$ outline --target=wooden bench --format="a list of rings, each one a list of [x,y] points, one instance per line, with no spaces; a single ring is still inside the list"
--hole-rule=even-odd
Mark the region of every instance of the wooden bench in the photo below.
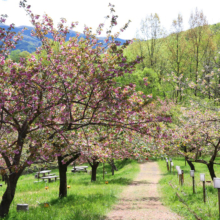
[[[87,172],[86,168],[74,168],[70,171],[75,172],[86,172],[87,174]]]
[[[44,176],[46,177],[42,177],[40,178],[44,180],[48,179],[48,182],[51,182],[51,178],[52,180],[54,177],[55,182],[58,178],[59,180],[58,176]]]

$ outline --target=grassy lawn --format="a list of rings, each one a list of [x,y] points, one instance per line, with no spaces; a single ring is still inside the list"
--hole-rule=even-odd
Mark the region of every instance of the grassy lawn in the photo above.
[[[186,167],[184,158],[173,158],[174,167],[177,165],[181,167],[182,170],[184,170],[184,185],[182,186],[179,185],[179,181],[177,177],[177,173],[175,168],[175,176],[173,173],[171,174],[167,171],[166,162],[165,160],[158,160],[159,166],[164,176],[159,182],[160,186],[160,190],[163,196],[163,203],[170,207],[174,212],[178,213],[183,216],[188,220],[192,219],[196,219],[193,214],[188,211],[187,207],[180,202],[179,201],[176,195],[176,191],[180,195],[182,199],[186,202],[190,209],[194,211],[199,218],[206,220],[213,220],[218,219],[219,214],[218,207],[218,194],[217,189],[213,188],[213,183],[206,183],[206,204],[204,204],[203,199],[203,191],[202,182],[200,182],[200,173],[205,173],[205,180],[211,180],[208,170],[206,165],[201,164],[197,163],[194,163],[196,171],[195,174],[195,188],[196,194],[193,194],[192,185],[192,179],[190,176],[190,168],[187,163]],[[216,176],[220,178],[220,166],[215,167]],[[169,184],[170,181],[175,188],[172,188]]]
[[[116,171],[114,176],[111,175],[110,166],[106,164],[105,167],[106,174],[105,175],[105,180],[103,180],[102,173],[102,164],[98,167],[97,180],[96,182],[91,183],[91,177],[86,173],[71,173],[71,168],[69,166],[67,178],[68,183],[71,187],[68,191],[68,196],[63,199],[58,199],[59,181],[50,183],[34,183],[35,179],[34,174],[24,175],[19,179],[14,200],[10,210],[9,216],[4,219],[35,220],[33,219],[44,220],[50,219],[57,220],[96,220],[103,219],[106,213],[110,210],[112,205],[116,202],[118,194],[122,191],[123,187],[130,183],[135,176],[139,171],[139,167],[136,161],[128,160],[118,161],[115,163],[119,171]],[[16,204],[23,204],[25,203],[29,205],[29,212],[22,212],[24,211],[16,212]],[[2,195],[6,187],[4,183],[3,186],[0,190],[0,195]],[[44,203],[50,203],[48,208],[44,207]],[[51,172],[58,174],[58,170],[56,169]],[[45,190],[46,185],[49,186],[49,190]],[[108,184],[104,183],[108,180]]]

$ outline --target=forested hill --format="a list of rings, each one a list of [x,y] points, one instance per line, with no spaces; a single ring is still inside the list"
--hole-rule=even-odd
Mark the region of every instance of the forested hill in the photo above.
[[[181,102],[190,99],[203,99],[220,103],[220,23],[208,25],[204,22],[204,25],[197,17],[197,20],[192,22],[192,28],[185,31],[183,31],[181,19],[173,24],[172,31],[168,34],[161,35],[162,29],[159,24],[158,17],[150,17],[142,28],[145,32],[139,37],[125,50],[124,54],[127,58],[128,61],[134,61],[138,55],[144,59],[137,65],[133,74],[126,74],[118,79],[118,83],[123,85],[135,82],[137,91],[142,91],[146,94],[150,94],[154,97],[168,98],[172,99],[176,102]],[[143,78],[147,78],[147,83],[143,82]],[[154,25],[156,21],[159,25]]]
[[[16,28],[12,30],[17,33],[22,31],[23,28],[27,28],[28,29],[24,31],[22,35],[23,36],[23,40],[19,42],[18,43],[15,50],[26,51],[27,51],[30,53],[35,52],[33,51],[37,50],[35,49],[41,45],[40,39],[39,41],[36,37],[31,36],[31,31],[35,29],[34,28],[29,26],[21,26],[17,27],[14,27]],[[70,30],[69,34],[67,36],[67,40],[71,37],[75,37],[77,32]],[[126,40],[118,38],[116,40],[118,41],[122,44],[126,42]],[[10,26],[0,24],[0,27],[3,28],[7,29]],[[105,38],[103,37],[99,37],[99,42],[103,42],[104,43]],[[80,37],[86,38],[84,34],[80,34]],[[50,35],[48,35],[48,38],[52,38],[52,36]]]

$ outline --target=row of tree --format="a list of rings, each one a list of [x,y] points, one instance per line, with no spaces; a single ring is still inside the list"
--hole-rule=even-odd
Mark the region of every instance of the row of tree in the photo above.
[[[5,176],[7,184],[0,206],[0,216],[3,217],[8,213],[10,205],[13,200],[18,180],[25,168],[36,162],[46,162],[57,161],[59,169],[60,180],[59,197],[67,196],[67,167],[77,159],[81,162],[88,162],[92,168],[91,180],[96,181],[96,171],[99,163],[108,161],[114,169],[114,159],[136,158],[175,152],[185,157],[192,169],[194,169],[193,161],[206,164],[210,172],[212,178],[215,177],[214,166],[216,157],[220,148],[220,121],[218,111],[208,110],[194,104],[189,107],[180,107],[162,100],[153,101],[152,97],[158,95],[180,101],[184,99],[184,94],[202,98],[206,97],[217,101],[219,91],[216,87],[216,80],[218,76],[218,54],[213,50],[216,57],[210,59],[210,63],[216,62],[212,69],[203,69],[203,65],[208,56],[206,52],[216,47],[218,38],[206,24],[206,20],[202,13],[197,11],[190,19],[195,26],[186,32],[182,32],[182,19],[180,15],[173,23],[174,32],[170,35],[163,39],[158,15],[152,15],[142,22],[141,32],[146,35],[146,39],[120,45],[114,39],[119,36],[111,33],[113,28],[117,23],[117,18],[114,14],[114,6],[110,4],[111,15],[110,27],[107,31],[107,47],[98,42],[96,36],[89,27],[85,26],[84,33],[87,37],[79,39],[79,35],[66,41],[66,36],[69,29],[65,26],[66,20],[62,19],[57,29],[53,26],[53,21],[48,15],[44,15],[42,19],[37,15],[33,14],[28,4],[23,0],[20,4],[30,17],[35,30],[32,34],[41,40],[42,46],[38,48],[34,54],[14,60],[9,52],[21,38],[20,34],[16,35],[12,31],[13,25],[7,30],[1,28],[0,62],[0,150],[1,174]],[[105,24],[100,24],[95,34],[100,34]],[[201,158],[201,153],[211,156],[208,161]],[[53,36],[53,41],[46,37],[48,32]],[[5,16],[1,16],[0,22],[5,23]],[[125,24],[121,31],[126,29],[129,24]],[[71,28],[75,27],[78,23],[72,23]]]
[[[11,203],[14,197],[18,180],[25,168],[36,162],[58,160],[60,179],[59,197],[67,196],[67,182],[66,178],[67,166],[80,157],[83,161],[88,161],[92,168],[92,180],[96,179],[96,170],[100,161],[105,161],[107,157],[111,163],[115,158],[121,159],[130,157],[149,156],[149,143],[154,139],[159,141],[166,136],[166,132],[162,132],[159,125],[163,122],[170,122],[167,103],[163,101],[151,103],[151,96],[147,96],[142,92],[135,92],[135,85],[131,83],[123,86],[118,86],[116,78],[123,76],[127,72],[132,73],[136,64],[140,62],[141,58],[129,61],[124,57],[123,52],[130,42],[119,47],[114,38],[118,36],[111,33],[113,28],[117,23],[117,18],[114,14],[114,6],[110,4],[111,18],[106,40],[107,47],[103,46],[92,32],[91,28],[85,26],[84,31],[86,38],[70,38],[68,42],[65,41],[69,28],[65,26],[66,20],[62,18],[56,30],[53,21],[48,15],[44,15],[42,19],[37,15],[33,14],[26,0],[19,2],[30,17],[35,30],[32,34],[41,40],[42,46],[38,48],[36,52],[27,58],[21,57],[16,62],[10,58],[9,52],[21,38],[21,34],[16,35],[12,32],[13,24],[8,30],[0,29],[0,76],[0,151],[1,173],[5,178],[7,185],[0,206],[0,216],[3,217],[8,214]],[[101,33],[104,24],[99,24],[97,34]],[[0,22],[4,24],[6,16],[0,16]],[[49,33],[54,37],[52,41],[45,36]],[[78,24],[73,22],[70,27],[73,28]],[[125,24],[121,31],[125,30],[129,24]]]

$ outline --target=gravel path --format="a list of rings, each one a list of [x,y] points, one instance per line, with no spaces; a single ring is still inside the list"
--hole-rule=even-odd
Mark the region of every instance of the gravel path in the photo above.
[[[161,178],[161,174],[158,166],[156,162],[150,162],[150,161],[140,165],[141,171],[133,182],[127,187],[125,189],[120,195],[118,203],[115,205],[110,213],[108,213],[106,220],[165,220],[179,220],[183,218],[172,212],[160,202],[160,197],[157,190],[158,184],[159,179]]]

